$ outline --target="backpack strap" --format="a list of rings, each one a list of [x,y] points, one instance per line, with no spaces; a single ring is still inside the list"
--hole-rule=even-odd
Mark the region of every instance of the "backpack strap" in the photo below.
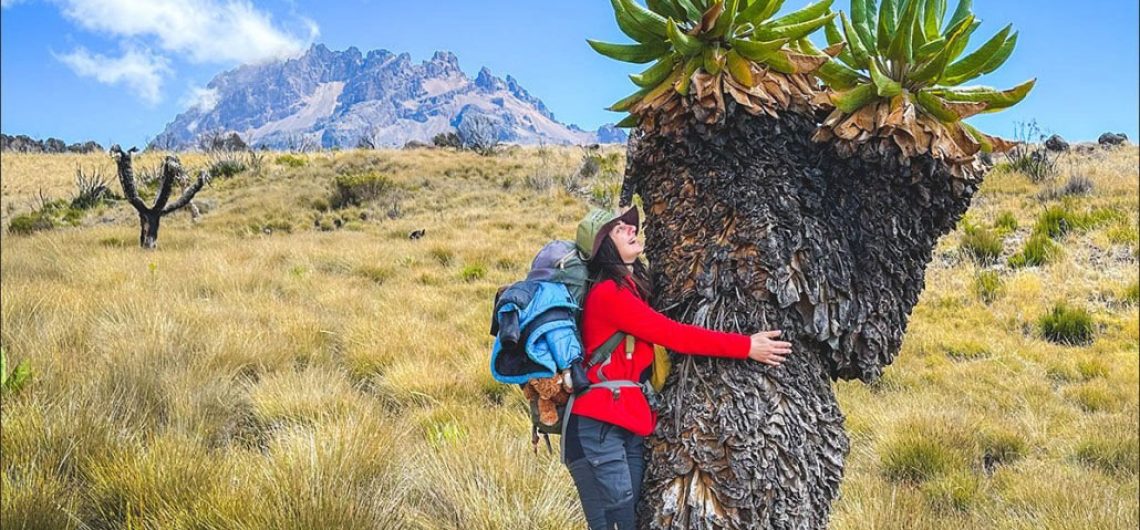
[[[633,336],[621,331],[618,331],[592,352],[590,360],[583,366],[587,371],[591,368],[600,364],[604,364],[608,362],[614,349],[623,341],[625,342],[625,354],[627,360],[631,359],[635,343],[635,339]],[[599,371],[598,378],[605,382],[604,376]]]

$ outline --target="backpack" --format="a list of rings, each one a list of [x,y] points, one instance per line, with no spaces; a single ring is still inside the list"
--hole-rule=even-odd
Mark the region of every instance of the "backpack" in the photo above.
[[[640,386],[652,402],[656,390],[660,390],[668,369],[668,358],[661,349],[655,353],[652,386],[628,381],[604,381],[591,385],[586,377],[587,370],[606,361],[617,346],[624,342],[626,355],[633,355],[634,337],[618,331],[589,355],[590,361],[583,363],[586,354],[581,337],[581,312],[588,289],[587,266],[574,241],[556,240],[545,245],[537,254],[525,279],[502,287],[495,293],[490,334],[496,338],[491,357],[492,376],[499,382],[518,385],[524,389],[532,379],[560,376],[566,396],[565,402],[556,406],[557,420],[552,424],[541,422],[538,399],[528,399],[531,424],[531,441],[536,453],[540,433],[552,453],[549,434],[564,434],[566,414],[572,406],[575,396],[590,388],[608,388],[615,392],[622,387]]]

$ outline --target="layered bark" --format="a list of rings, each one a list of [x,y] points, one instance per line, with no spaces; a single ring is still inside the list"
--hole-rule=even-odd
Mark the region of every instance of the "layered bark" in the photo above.
[[[769,329],[783,329],[783,339],[793,342],[794,353],[778,369],[755,363],[678,355],[663,397],[658,430],[649,440],[649,459],[639,514],[642,528],[714,528],[793,529],[826,527],[832,503],[837,496],[849,445],[831,383],[834,378],[876,380],[898,352],[907,319],[923,287],[924,271],[938,237],[949,231],[967,208],[976,183],[954,178],[945,167],[926,157],[906,159],[876,147],[844,159],[832,147],[810,141],[817,124],[812,117],[786,112],[776,118],[746,114],[730,100],[723,123],[707,125],[697,120],[669,132],[639,131],[631,142],[622,202],[635,192],[642,197],[645,213],[646,254],[654,269],[655,306],[677,320],[718,329],[748,333]]]

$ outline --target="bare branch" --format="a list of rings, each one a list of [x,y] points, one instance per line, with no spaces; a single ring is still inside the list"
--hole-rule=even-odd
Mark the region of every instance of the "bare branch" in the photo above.
[[[148,213],[150,210],[140,198],[135,183],[134,174],[132,166],[132,154],[138,150],[133,147],[125,153],[117,143],[111,147],[110,152],[117,165],[120,183],[123,189],[125,197],[132,206],[141,213]]]
[[[210,178],[209,173],[205,170],[201,170],[197,179],[194,184],[184,190],[182,194],[177,201],[163,209],[161,214],[165,215],[175,211],[185,206],[191,202],[198,191],[200,191]]]
[[[154,210],[162,210],[169,200],[174,182],[178,176],[182,173],[182,168],[177,158],[168,155],[163,162],[161,182],[159,191],[153,207]]]

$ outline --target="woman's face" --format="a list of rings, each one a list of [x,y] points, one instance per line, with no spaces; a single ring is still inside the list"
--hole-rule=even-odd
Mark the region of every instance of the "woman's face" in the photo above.
[[[633,263],[644,250],[644,245],[638,238],[638,230],[636,226],[619,221],[611,230],[609,235],[616,247],[624,263]]]

